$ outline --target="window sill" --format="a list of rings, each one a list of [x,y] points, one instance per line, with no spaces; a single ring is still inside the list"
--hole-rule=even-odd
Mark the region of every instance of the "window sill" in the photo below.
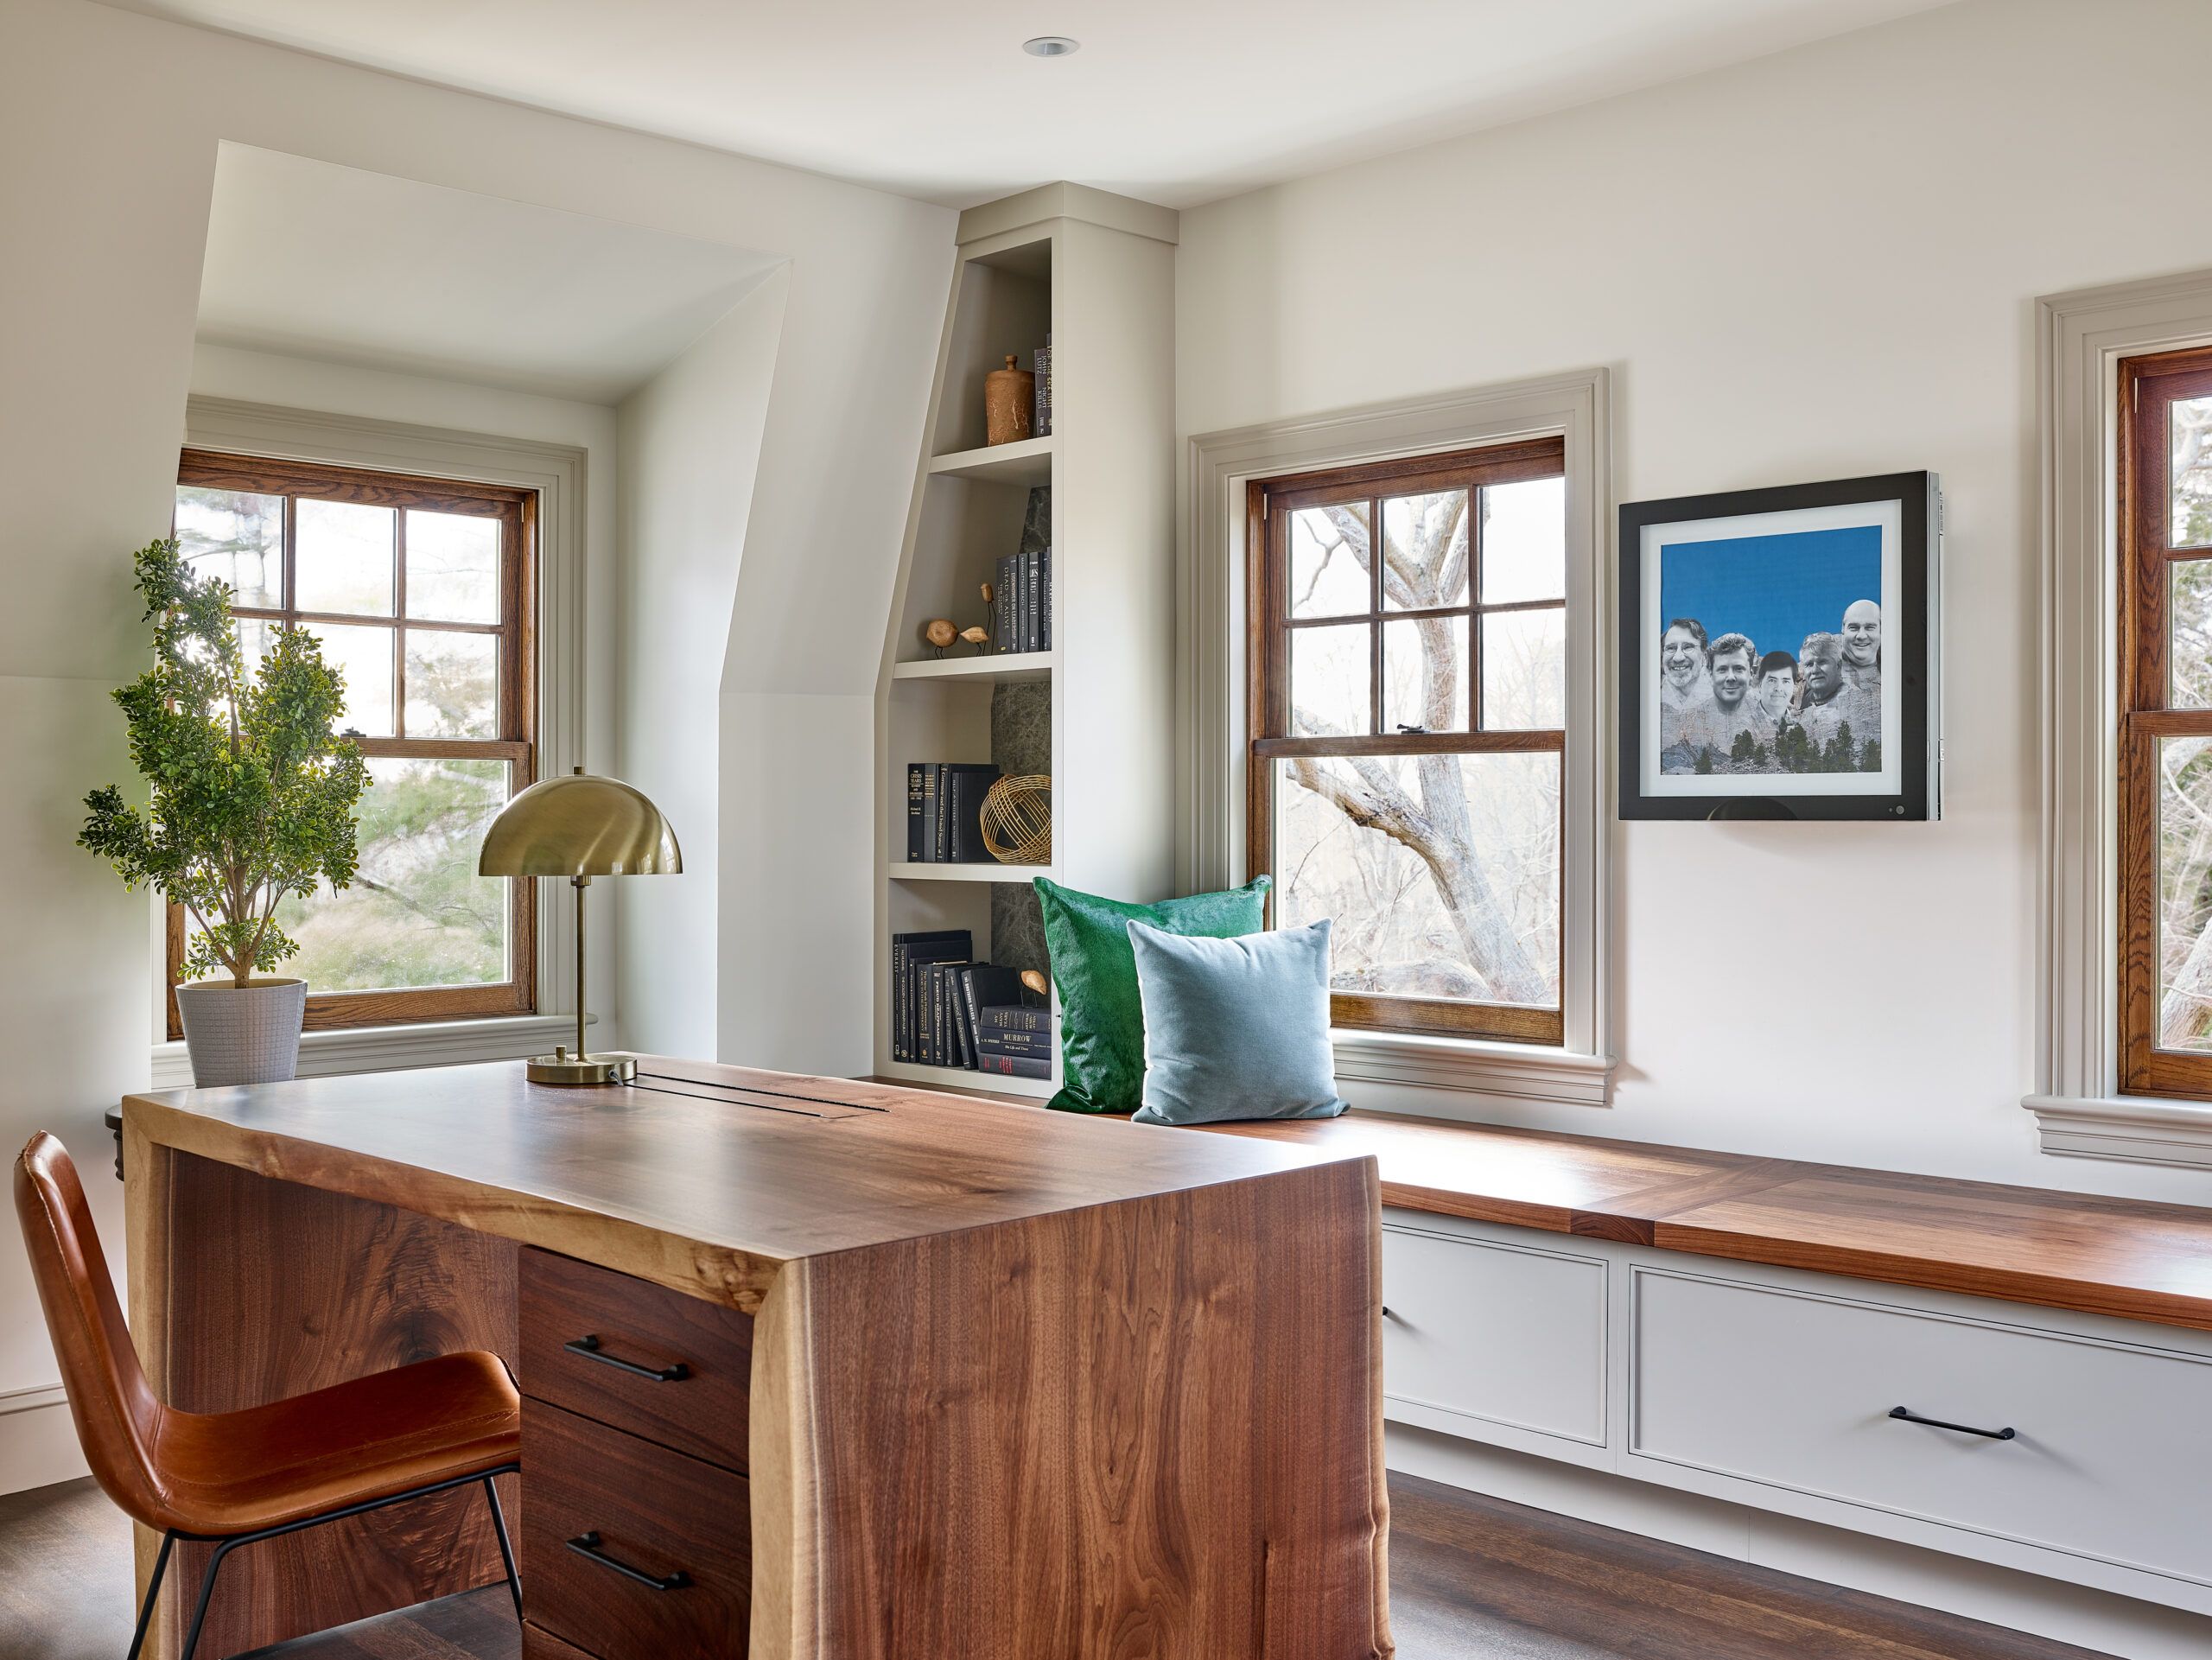
[[[1332,1033],[1338,1078],[1446,1091],[1483,1097],[1590,1106],[1609,1105],[1611,1057],[1573,1053],[1557,1049],[1488,1041],[1384,1034],[1338,1028]]]
[[[2047,1154],[2104,1159],[2196,1168],[2212,1168],[2212,1104],[2137,1097],[2069,1097],[2030,1094],[2020,1103],[2037,1119],[2041,1150]]]
[[[310,1031],[302,1036],[297,1076],[307,1078],[522,1059],[547,1051],[574,1036],[573,1014],[542,1014]],[[175,1040],[153,1046],[151,1088],[189,1088],[194,1084],[185,1043]],[[587,1025],[595,1024],[597,1016],[587,1015]]]

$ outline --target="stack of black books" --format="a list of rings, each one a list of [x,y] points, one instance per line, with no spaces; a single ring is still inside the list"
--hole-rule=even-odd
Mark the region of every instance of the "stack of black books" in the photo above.
[[[996,559],[991,634],[998,652],[1027,652],[1050,650],[1052,643],[1052,572],[1051,489],[1036,486],[1030,490],[1018,552]]]
[[[996,564],[996,584],[994,590],[995,633],[1000,652],[1024,652],[1050,650],[1052,636],[1051,589],[1052,556],[1049,546],[1026,553],[1000,557]]]
[[[980,1071],[1010,1076],[1042,1079],[1051,1077],[1052,1038],[1050,1029],[1051,1013],[1048,1008],[1020,1002],[981,1004],[975,1012],[976,1065]]]
[[[1001,773],[992,764],[910,762],[907,767],[907,821],[906,858],[909,862],[992,863],[982,836],[980,816],[983,798]]]
[[[892,1053],[894,1060],[1040,1078],[1051,1074],[1049,1010],[1026,1006],[1017,970],[972,961],[972,936],[967,929],[893,934],[891,956]]]

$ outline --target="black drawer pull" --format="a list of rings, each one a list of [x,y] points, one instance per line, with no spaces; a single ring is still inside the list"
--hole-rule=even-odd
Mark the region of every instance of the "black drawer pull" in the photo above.
[[[629,1373],[657,1382],[681,1381],[690,1376],[688,1365],[680,1361],[664,1368],[653,1369],[605,1353],[597,1335],[588,1334],[563,1345],[568,1351]]]
[[[1892,1409],[1888,1415],[1892,1419],[1908,1421],[1998,1441],[2010,1441],[2016,1438],[2018,1432],[2014,1428],[2008,1426],[2000,1429],[1993,1430],[1929,1418],[1916,1414],[1904,1406],[1898,1406]]]
[[[687,1573],[680,1569],[666,1577],[653,1576],[606,1555],[600,1549],[601,1536],[595,1530],[565,1542],[568,1549],[605,1568],[657,1591],[666,1592],[689,1587],[692,1583]]]

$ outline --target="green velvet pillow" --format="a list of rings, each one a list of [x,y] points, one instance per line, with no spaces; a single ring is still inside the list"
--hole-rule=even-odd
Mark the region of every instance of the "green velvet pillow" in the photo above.
[[[1090,1113],[1134,1113],[1142,1103],[1145,1052],[1141,997],[1127,925],[1133,919],[1173,934],[1223,939],[1260,931],[1271,878],[1263,875],[1241,888],[1145,905],[1117,901],[1072,890],[1042,878],[1035,879],[1053,978],[1062,1005],[1063,1087],[1047,1104],[1054,1109]]]

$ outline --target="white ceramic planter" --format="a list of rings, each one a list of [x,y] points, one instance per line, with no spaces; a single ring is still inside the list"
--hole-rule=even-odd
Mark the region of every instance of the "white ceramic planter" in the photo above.
[[[241,989],[225,983],[179,986],[176,995],[196,1086],[209,1087],[286,1080],[296,1077],[303,1021],[306,983],[299,979],[255,980]]]

